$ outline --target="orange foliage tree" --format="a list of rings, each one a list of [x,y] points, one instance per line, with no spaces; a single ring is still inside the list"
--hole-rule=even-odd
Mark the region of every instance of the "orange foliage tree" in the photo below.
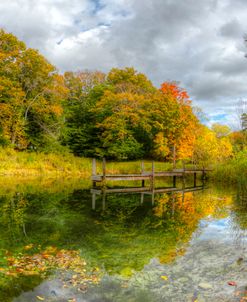
[[[163,94],[167,97],[167,101],[173,103],[177,105],[177,110],[176,115],[174,118],[174,122],[176,126],[173,131],[170,131],[168,138],[170,143],[176,147],[176,155],[177,159],[184,159],[189,158],[193,155],[194,146],[196,138],[196,130],[199,122],[192,110],[191,101],[187,92],[182,88],[180,88],[176,82],[164,82],[161,86],[161,90]]]

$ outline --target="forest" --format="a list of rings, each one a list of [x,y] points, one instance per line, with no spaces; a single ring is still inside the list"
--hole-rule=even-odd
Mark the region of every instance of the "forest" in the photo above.
[[[169,161],[175,155],[177,160],[185,160],[198,164],[209,164],[213,162],[223,162],[246,157],[247,125],[246,103],[242,100],[242,107],[239,114],[242,129],[233,132],[227,125],[214,124],[210,127],[205,126],[205,115],[200,108],[194,107],[188,93],[175,81],[165,82],[157,89],[147,77],[130,66],[122,69],[114,68],[106,74],[100,71],[86,71],[82,69],[76,72],[69,71],[62,74],[43,56],[37,50],[29,48],[14,35],[1,30],[0,35],[0,144],[1,148],[13,149],[19,152],[71,153],[79,157],[105,157],[111,160],[131,160],[143,158],[164,161]]]

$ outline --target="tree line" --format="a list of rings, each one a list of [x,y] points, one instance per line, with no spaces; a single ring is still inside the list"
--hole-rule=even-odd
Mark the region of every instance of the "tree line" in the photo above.
[[[198,112],[193,106],[188,93],[175,82],[165,82],[157,89],[146,76],[131,68],[118,69],[114,67],[108,74],[98,71],[84,71],[59,73],[55,66],[51,64],[36,50],[27,47],[13,35],[0,30],[0,145],[12,147],[19,150],[51,151],[68,150],[78,156],[96,157],[106,157],[119,160],[143,158],[152,158],[162,160],[171,158],[176,149],[176,159],[192,159],[196,161],[203,161],[210,157],[220,159],[231,156],[234,149],[244,148],[244,130],[231,134],[229,128],[222,133],[222,125],[216,125],[211,129],[201,124]],[[242,127],[246,129],[246,112],[242,117]]]

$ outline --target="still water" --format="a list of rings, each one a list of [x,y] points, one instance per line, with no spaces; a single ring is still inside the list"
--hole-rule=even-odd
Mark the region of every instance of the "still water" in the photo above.
[[[149,302],[170,301],[178,302],[187,301],[247,301],[247,191],[244,185],[228,188],[217,187],[210,184],[202,190],[190,190],[155,194],[139,193],[92,195],[89,183],[83,180],[63,179],[5,179],[0,179],[0,301],[8,302],[57,301],[64,302],[145,301]]]

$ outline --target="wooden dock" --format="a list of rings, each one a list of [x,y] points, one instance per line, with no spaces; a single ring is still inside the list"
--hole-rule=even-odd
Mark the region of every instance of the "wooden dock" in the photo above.
[[[173,188],[176,188],[176,180],[179,176],[183,181],[184,185],[182,186],[185,187],[185,179],[186,175],[193,175],[194,183],[195,188],[197,184],[197,175],[200,174],[203,181],[205,180],[207,172],[212,170],[203,168],[204,169],[186,169],[185,167],[182,169],[174,169],[170,171],[159,171],[155,172],[155,166],[153,161],[152,164],[152,171],[144,171],[144,162],[141,162],[141,172],[133,174],[106,174],[106,161],[107,160],[103,159],[102,164],[102,168],[103,174],[96,174],[96,161],[97,160],[93,159],[92,171],[92,175],[91,179],[94,187],[96,187],[96,184],[99,183],[105,187],[108,181],[138,181],[138,180],[142,181],[142,187],[145,187],[145,181],[148,180],[150,181],[150,191],[155,187],[155,178],[162,178],[160,177],[167,178],[172,177],[173,181]]]

